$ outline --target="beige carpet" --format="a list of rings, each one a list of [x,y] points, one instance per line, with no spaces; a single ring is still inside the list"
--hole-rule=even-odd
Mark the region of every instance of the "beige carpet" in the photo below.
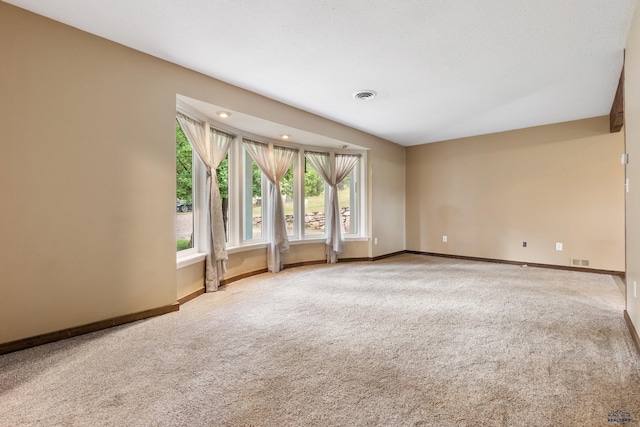
[[[498,426],[570,426],[629,425],[607,422],[607,415],[618,409],[630,412],[635,421],[640,419],[640,362],[623,319],[624,299],[611,276],[455,260],[414,255],[403,255],[381,261],[298,268],[242,280],[217,293],[203,295],[172,314],[0,357],[0,426]]]

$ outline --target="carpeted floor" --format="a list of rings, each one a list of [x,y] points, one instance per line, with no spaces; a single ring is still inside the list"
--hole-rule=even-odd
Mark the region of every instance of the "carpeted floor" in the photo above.
[[[179,312],[11,354],[0,356],[0,426],[489,426],[578,426],[621,425],[607,421],[608,414],[620,408],[640,421],[640,362],[623,319],[624,299],[611,276],[447,259],[407,254],[380,261],[297,268],[237,281],[220,292],[204,295],[182,306]]]

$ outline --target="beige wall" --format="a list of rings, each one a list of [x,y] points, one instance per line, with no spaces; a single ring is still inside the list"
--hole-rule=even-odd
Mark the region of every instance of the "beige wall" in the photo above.
[[[28,337],[174,303],[178,297],[174,234],[175,162],[174,120],[176,93],[238,111],[369,148],[369,229],[385,237],[375,250],[369,243],[365,248],[368,253],[404,250],[404,148],[361,132],[268,99],[0,2],[0,139],[0,201],[2,208],[0,259],[0,343]],[[254,267],[244,259],[230,262],[231,272]],[[388,226],[395,232],[385,233]]]
[[[205,285],[204,274],[205,269],[204,260],[181,268],[177,270],[177,298],[180,299],[200,290],[204,290]]]
[[[620,162],[624,138],[622,133],[608,134],[608,117],[584,120],[410,147],[407,151],[407,249],[411,250],[525,262],[569,266],[571,257],[590,261],[590,268],[624,271],[624,169]],[[563,251],[556,251],[555,242],[563,242]],[[448,243],[442,243],[442,235],[448,236]],[[521,247],[524,240],[529,247]]]
[[[627,271],[626,280],[627,286],[626,309],[635,327],[636,331],[640,331],[640,277],[640,7],[636,7],[635,15],[626,49],[625,62],[625,117],[626,149],[629,154],[629,162],[626,169],[626,174],[629,181],[629,191],[626,196],[626,265]],[[634,284],[636,289],[634,294]]]

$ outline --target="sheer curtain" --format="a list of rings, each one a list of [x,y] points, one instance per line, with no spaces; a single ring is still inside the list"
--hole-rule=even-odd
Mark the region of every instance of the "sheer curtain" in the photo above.
[[[342,222],[341,223],[339,201],[337,185],[349,174],[358,163],[361,155],[336,154],[333,156],[328,153],[306,152],[305,155],[311,164],[322,177],[329,186],[329,208],[326,212],[325,227],[327,234],[327,263],[336,263],[338,259],[338,254],[344,251],[344,242]]]
[[[206,292],[217,291],[220,279],[226,270],[226,263],[228,259],[226,248],[222,208],[217,177],[215,171],[226,154],[234,136],[211,128],[209,140],[207,136],[207,130],[203,124],[199,123],[185,115],[178,113],[177,120],[198,158],[206,168],[206,200],[202,201],[196,200],[198,212],[203,211],[207,219],[200,224],[204,229],[205,238],[199,249],[207,254],[206,261],[205,286]]]
[[[281,254],[289,251],[289,242],[287,234],[283,202],[280,185],[282,179],[292,163],[299,150],[277,146],[272,146],[247,139],[243,139],[243,146],[269,181],[267,195],[268,202],[265,221],[267,225],[268,257],[268,270],[274,273],[278,272],[282,269]]]

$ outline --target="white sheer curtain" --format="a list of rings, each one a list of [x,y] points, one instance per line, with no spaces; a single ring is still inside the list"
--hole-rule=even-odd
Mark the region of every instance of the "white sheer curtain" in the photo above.
[[[223,215],[218,183],[215,171],[226,154],[234,136],[214,129],[210,129],[210,138],[207,138],[207,130],[204,125],[178,112],[177,120],[198,158],[205,166],[207,175],[206,182],[206,200],[202,201],[196,200],[197,205],[193,213],[204,211],[206,220],[200,224],[204,229],[205,238],[199,250],[207,253],[206,261],[205,288],[207,292],[216,291],[219,285],[220,279],[226,270],[226,263],[228,259],[226,248]]]
[[[340,209],[337,185],[345,178],[358,163],[360,158],[360,155],[338,154],[332,155],[328,153],[306,152],[306,157],[314,168],[322,177],[329,186],[329,208],[326,212],[325,225],[326,232],[328,237],[326,241],[327,249],[327,263],[336,263],[338,259],[338,254],[344,251],[344,242],[342,222],[340,216]]]
[[[289,251],[289,243],[287,234],[284,210],[284,205],[281,193],[280,183],[297,154],[299,150],[265,144],[249,140],[244,138],[243,146],[269,181],[267,195],[266,225],[268,246],[268,270],[275,273],[282,269],[281,254]]]

